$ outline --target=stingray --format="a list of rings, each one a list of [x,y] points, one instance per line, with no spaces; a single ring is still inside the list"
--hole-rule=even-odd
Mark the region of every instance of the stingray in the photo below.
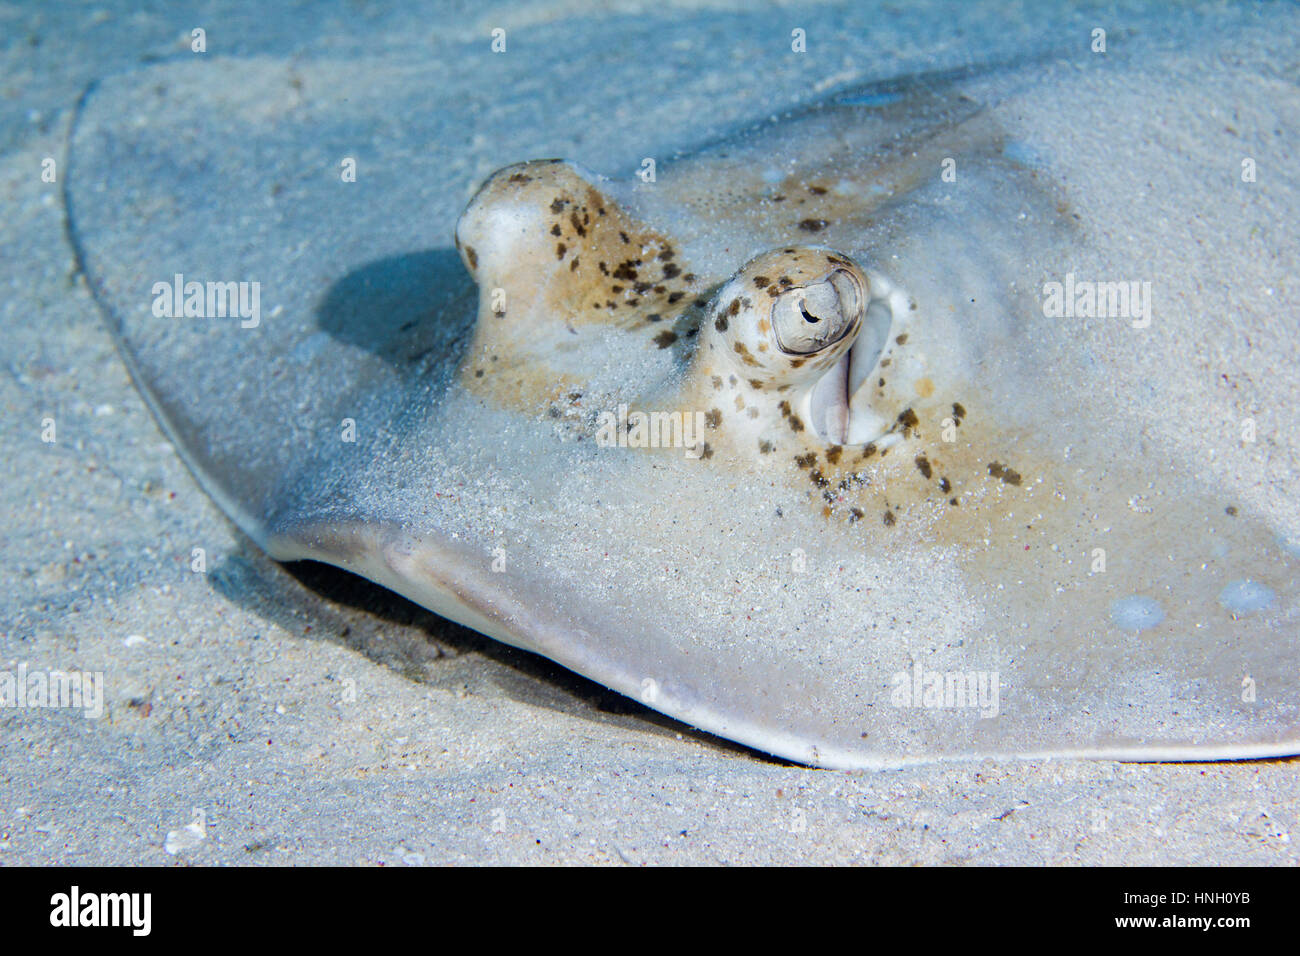
[[[1234,299],[1222,295],[1251,253],[1230,246],[1163,276],[1125,251],[1123,209],[1150,186],[1146,168],[1115,178],[1110,204],[1097,204],[1081,171],[1114,162],[1115,139],[1046,130],[1054,104],[1075,103],[1073,115],[1103,115],[1117,87],[1070,62],[1036,61],[897,77],[849,88],[692,140],[650,174],[600,175],[583,158],[502,157],[489,176],[437,168],[416,109],[394,121],[390,103],[429,105],[419,70],[392,70],[358,91],[324,68],[262,61],[157,67],[103,82],[86,94],[72,135],[65,201],[78,257],[141,391],[202,485],[246,534],[278,561],[323,560],[368,578],[474,630],[537,653],[684,722],[792,761],[849,770],[961,758],[1227,759],[1289,754],[1300,748],[1297,550],[1280,516],[1203,467],[1200,439],[1216,427],[1227,450],[1243,448],[1235,426],[1180,415],[1160,376],[1199,362]],[[345,143],[370,143],[356,184],[339,173]],[[1186,173],[1219,146],[1163,157]],[[1276,433],[1297,434],[1293,407]]]

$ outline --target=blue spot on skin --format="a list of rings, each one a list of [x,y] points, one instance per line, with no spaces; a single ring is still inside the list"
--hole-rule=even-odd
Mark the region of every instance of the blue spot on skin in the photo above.
[[[843,105],[855,105],[876,107],[890,105],[897,102],[902,98],[900,93],[893,92],[877,92],[873,93],[851,94],[839,98],[837,102]]]
[[[1272,590],[1264,585],[1249,579],[1241,579],[1230,582],[1219,595],[1219,601],[1226,609],[1235,614],[1243,614],[1265,609],[1273,605],[1276,595]]]
[[[1114,624],[1122,629],[1136,633],[1159,624],[1165,617],[1164,609],[1155,600],[1141,596],[1135,595],[1114,601],[1110,607],[1111,618]]]

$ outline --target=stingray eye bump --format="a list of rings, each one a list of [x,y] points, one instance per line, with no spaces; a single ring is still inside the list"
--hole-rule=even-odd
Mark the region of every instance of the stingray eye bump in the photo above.
[[[777,345],[783,353],[794,355],[807,355],[819,352],[833,345],[855,331],[860,323],[864,297],[858,280],[845,271],[838,269],[803,286],[793,288],[775,299],[772,305],[772,326]]]
[[[854,261],[833,250],[820,247],[795,247],[768,251],[749,260],[716,292],[711,309],[711,321],[704,323],[708,355],[719,356],[756,388],[800,389],[824,376],[851,348],[868,321],[867,310],[872,301],[871,280]]]

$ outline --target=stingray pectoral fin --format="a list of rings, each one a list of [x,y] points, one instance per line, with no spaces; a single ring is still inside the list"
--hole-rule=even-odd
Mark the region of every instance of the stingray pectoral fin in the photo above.
[[[299,524],[277,530],[269,549],[282,560],[305,559],[324,561],[364,576],[449,619],[506,643],[541,655],[670,716],[711,733],[789,759],[813,765],[861,768],[893,766],[904,761],[874,752],[856,753],[839,745],[822,716],[814,711],[787,715],[788,725],[772,720],[753,699],[753,680],[791,695],[826,693],[819,680],[801,669],[750,661],[738,671],[727,659],[703,659],[666,630],[653,604],[639,610],[582,604],[556,592],[543,562],[517,555],[518,567],[496,574],[484,552],[436,533],[411,531],[396,523],[359,519]]]
[[[438,614],[500,640],[532,650],[543,652],[515,623],[523,616],[523,609],[489,586],[487,575],[475,572],[482,563],[482,552],[434,534],[413,534],[397,524],[358,518],[293,525],[279,529],[272,535],[268,551],[279,560],[314,560],[333,564],[386,586]],[[513,632],[521,635],[511,640]]]
[[[695,727],[787,759],[841,769],[885,768],[942,759],[1085,756],[1130,760],[1239,759],[1294,753],[1297,731],[1292,704],[1261,715],[1224,705],[1214,693],[1184,687],[1183,672],[1147,675],[1155,686],[1135,685],[1133,670],[1079,682],[1080,669],[1070,666],[1071,682],[1039,650],[1031,649],[971,698],[985,710],[968,714],[960,732],[909,694],[933,681],[919,669],[890,667],[896,655],[886,649],[876,666],[850,659],[833,665],[801,652],[802,641],[824,646],[826,638],[810,630],[802,640],[782,636],[784,647],[752,642],[731,646],[714,634],[690,634],[674,628],[672,610],[652,589],[616,590],[594,601],[558,585],[554,551],[539,542],[513,544],[506,566],[495,565],[483,542],[468,542],[424,524],[360,517],[291,524],[276,531],[271,548],[279,556],[322,560],[358,573],[448,618],[508,644],[543,655],[576,672]],[[1136,703],[1153,707],[1170,692],[1182,717],[1154,726],[1139,713],[1125,714]],[[1254,675],[1273,671],[1271,661],[1257,660]],[[1218,717],[1213,733],[1204,731],[1210,713]],[[859,647],[859,653],[872,658],[878,652]]]

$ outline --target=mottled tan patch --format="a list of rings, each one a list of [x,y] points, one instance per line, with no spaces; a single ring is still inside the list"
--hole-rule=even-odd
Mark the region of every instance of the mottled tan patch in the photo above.
[[[632,332],[647,330],[642,340],[649,349],[670,347],[681,334],[662,327],[677,320],[705,288],[702,279],[688,270],[667,238],[634,219],[566,163],[540,162],[506,168],[489,179],[474,198],[457,228],[457,243],[480,288],[479,320],[459,378],[470,392],[520,410],[540,408],[557,378],[552,364],[556,347],[570,347],[556,335],[572,336],[575,346],[586,327],[611,325]],[[497,206],[521,224],[523,234],[500,234],[490,207]],[[500,358],[489,374],[474,376],[488,353]],[[462,229],[474,243],[461,245]]]

